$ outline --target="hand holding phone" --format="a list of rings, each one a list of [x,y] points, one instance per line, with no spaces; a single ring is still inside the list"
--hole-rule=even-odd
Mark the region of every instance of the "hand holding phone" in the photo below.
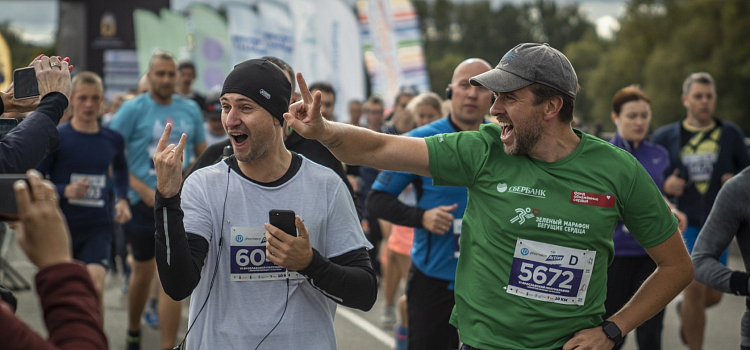
[[[300,218],[295,216],[294,212],[289,210],[271,210],[269,213],[269,219],[270,223],[265,225],[266,231],[266,259],[277,265],[293,271],[298,271],[303,270],[308,267],[312,260],[313,253],[308,232],[304,224]],[[291,235],[291,237],[283,234],[281,231]]]

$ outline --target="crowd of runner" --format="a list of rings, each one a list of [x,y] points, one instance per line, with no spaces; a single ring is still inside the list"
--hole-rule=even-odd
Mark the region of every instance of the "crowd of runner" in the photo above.
[[[89,71],[69,73],[67,58],[39,56],[34,62],[42,96],[32,103],[13,99],[12,88],[3,93],[4,118],[28,119],[0,140],[0,169],[4,173],[28,173],[28,181],[15,187],[21,221],[12,225],[21,237],[34,237],[45,223],[67,249],[56,261],[40,260],[25,240],[21,246],[40,269],[37,282],[42,302],[55,292],[49,284],[77,283],[66,300],[93,319],[45,311],[46,317],[58,316],[47,345],[61,347],[66,322],[84,337],[75,345],[85,349],[107,347],[101,328],[107,318],[102,304],[105,276],[113,271],[125,274],[128,312],[126,350],[141,349],[141,325],[159,326],[161,350],[182,346],[192,349],[336,349],[333,319],[338,306],[370,311],[382,292],[381,328],[393,331],[396,349],[619,349],[631,331],[639,349],[661,349],[664,307],[675,298],[681,321],[679,336],[688,349],[703,348],[706,309],[718,303],[723,293],[750,296],[749,256],[742,272],[727,269],[728,245],[736,235],[743,258],[750,253],[750,156],[739,126],[715,116],[716,84],[709,73],[690,73],[682,86],[680,119],[651,132],[650,98],[636,85],[624,87],[613,96],[611,115],[616,131],[607,141],[579,130],[573,120],[579,79],[565,55],[546,44],[518,44],[494,67],[482,58],[467,58],[456,67],[443,95],[402,90],[391,104],[374,95],[363,101],[337,101],[335,88],[325,81],[307,85],[302,74],[277,57],[265,57],[238,63],[223,83],[204,96],[192,89],[196,66],[157,49],[139,86],[106,100],[101,76]],[[0,330],[14,350],[40,344],[21,325]],[[182,300],[191,297],[187,335],[179,340]],[[741,349],[750,349],[750,311],[742,319]],[[16,322],[7,303],[13,296],[7,292],[0,307],[0,321]],[[22,148],[28,138],[44,134],[43,151]],[[334,116],[335,103],[347,103],[349,116]],[[290,211],[287,228],[273,222]]]

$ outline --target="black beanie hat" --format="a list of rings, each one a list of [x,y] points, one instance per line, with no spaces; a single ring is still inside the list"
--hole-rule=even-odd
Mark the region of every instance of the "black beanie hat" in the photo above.
[[[291,94],[291,83],[282,70],[276,65],[268,60],[260,59],[253,59],[242,62],[236,65],[226,78],[221,92],[221,96],[227,93],[237,93],[246,96],[265,109],[283,124],[283,114],[288,111]]]

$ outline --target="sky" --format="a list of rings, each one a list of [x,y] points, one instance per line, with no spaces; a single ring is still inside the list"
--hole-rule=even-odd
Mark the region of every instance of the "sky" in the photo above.
[[[0,22],[10,21],[11,27],[19,32],[25,40],[42,44],[46,44],[53,41],[57,26],[59,6],[57,0],[0,0],[1,11],[0,12]],[[624,12],[624,0],[554,0],[561,4],[578,3],[584,13],[588,15],[590,19],[596,23],[599,35],[606,38],[612,36],[612,30],[616,30],[620,27],[617,18]],[[172,0],[172,7],[181,10],[193,2],[216,4],[227,0]],[[522,3],[528,0],[489,0],[495,6],[500,6],[504,3]],[[477,1],[479,0],[454,0],[458,2]],[[357,0],[343,0],[352,3]]]

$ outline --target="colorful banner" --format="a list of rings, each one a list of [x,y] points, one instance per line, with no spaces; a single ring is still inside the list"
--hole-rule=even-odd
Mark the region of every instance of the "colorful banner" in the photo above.
[[[379,95],[384,98],[387,107],[391,107],[396,94],[401,90],[407,88],[422,92],[430,91],[429,78],[423,52],[421,46],[419,25],[416,12],[409,0],[359,0],[357,4],[361,29],[364,52],[365,64],[370,77],[372,94]]]
[[[248,4],[231,3],[226,6],[228,32],[230,45],[229,48],[232,66],[249,59],[258,58],[266,55],[266,50],[261,27],[260,15]]]

